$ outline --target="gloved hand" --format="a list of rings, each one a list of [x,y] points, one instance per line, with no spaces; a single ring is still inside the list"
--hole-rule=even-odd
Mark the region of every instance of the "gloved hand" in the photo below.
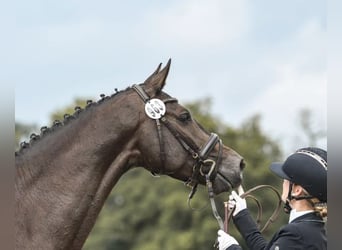
[[[229,195],[228,205],[231,209],[232,208],[235,206],[235,209],[233,213],[233,216],[235,216],[242,210],[247,208],[247,204],[245,199],[243,199],[234,191],[233,190],[230,196]],[[241,188],[239,191],[240,196],[243,192],[243,191]]]
[[[232,245],[239,245],[235,238],[230,235],[226,233],[222,230],[218,230],[218,240],[219,246],[218,244],[219,250],[225,250]]]

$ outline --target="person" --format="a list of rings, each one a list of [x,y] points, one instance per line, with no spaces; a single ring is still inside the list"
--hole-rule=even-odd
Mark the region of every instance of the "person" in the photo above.
[[[230,196],[228,202],[229,206],[235,206],[233,213],[233,222],[244,239],[249,249],[270,249],[274,250],[289,249],[316,249],[323,250],[327,249],[327,239],[326,235],[325,224],[327,217],[327,152],[323,149],[312,147],[298,149],[286,159],[284,163],[271,163],[270,170],[283,179],[282,196],[282,200],[284,203],[284,211],[289,214],[289,223],[281,227],[273,236],[268,243],[262,235],[247,208],[246,200],[241,198],[234,190]],[[218,236],[219,250],[233,250],[242,249],[236,239],[222,230],[218,230]]]

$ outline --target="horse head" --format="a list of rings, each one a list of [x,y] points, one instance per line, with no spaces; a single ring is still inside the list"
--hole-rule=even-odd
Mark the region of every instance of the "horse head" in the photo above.
[[[169,60],[166,66],[161,70],[161,63],[154,72],[145,80],[143,84],[132,86],[136,91],[136,95],[139,108],[139,116],[142,121],[137,132],[139,139],[139,148],[142,158],[141,164],[153,173],[160,174],[165,174],[188,183],[189,185],[205,184],[205,174],[210,171],[210,178],[213,182],[214,193],[218,194],[224,191],[227,191],[240,185],[244,166],[243,158],[236,152],[223,144],[216,134],[210,134],[192,117],[190,111],[183,106],[174,98],[163,91],[170,68],[171,60]]]
[[[102,95],[98,102],[88,102],[84,110],[77,106],[73,115],[65,115],[63,122],[55,121],[51,128],[42,127],[40,135],[31,135],[30,143],[23,143],[15,158],[16,164],[15,186],[16,248],[21,249],[81,249],[95,222],[97,217],[109,194],[122,175],[132,167],[141,166],[155,174],[164,174],[186,182],[195,187],[199,184],[205,184],[208,178],[212,181],[214,193],[218,194],[240,185],[242,177],[241,173],[244,166],[243,158],[233,150],[223,144],[216,134],[209,133],[198,124],[187,109],[179,104],[177,100],[163,91],[170,67],[170,60],[162,70],[161,65],[142,83],[109,96]]]

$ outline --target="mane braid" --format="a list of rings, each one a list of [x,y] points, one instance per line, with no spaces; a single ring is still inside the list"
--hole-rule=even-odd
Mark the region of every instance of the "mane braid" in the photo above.
[[[83,110],[81,107],[77,106],[73,109],[75,110],[74,114],[70,115],[71,114],[64,114],[63,119],[63,121],[57,120],[55,120],[50,128],[46,126],[42,126],[40,129],[40,133],[39,135],[34,133],[31,134],[29,138],[29,143],[25,141],[20,142],[20,147],[18,151],[15,151],[15,156],[19,156],[19,155],[24,153],[29,148],[35,144],[42,138],[51,133],[59,129],[65,125],[68,124],[79,117],[79,116],[83,111],[88,109],[99,105],[113,98],[119,94],[131,89],[131,87],[127,87],[125,90],[121,90],[119,91],[116,87],[115,89],[115,93],[109,96],[107,96],[104,94],[100,94],[100,99],[96,102],[91,101],[93,100],[88,100],[87,99],[85,108]]]

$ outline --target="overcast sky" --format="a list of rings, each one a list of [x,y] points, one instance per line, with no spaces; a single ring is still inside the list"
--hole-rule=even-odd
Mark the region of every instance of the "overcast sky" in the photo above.
[[[172,57],[172,64],[165,90],[182,103],[198,100],[205,97],[211,97],[213,102],[212,113],[230,125],[237,128],[254,114],[261,114],[263,131],[280,142],[286,153],[306,145],[306,139],[302,137],[298,119],[300,110],[309,108],[313,113],[312,127],[316,130],[327,130],[327,110],[326,1],[318,0],[259,1],[235,0],[112,1],[106,0],[91,1],[83,0],[31,0],[22,2],[15,7],[13,1],[7,1],[1,12],[0,25],[13,39],[0,39],[0,46],[7,49],[3,52],[7,65],[3,65],[5,82],[15,85],[15,120],[26,124],[49,125],[50,113],[71,104],[76,97],[97,99],[101,93],[112,94],[115,88],[123,89],[130,85],[144,81],[147,76],[152,73],[160,62],[165,63]],[[327,144],[325,138],[319,141],[319,146],[325,148]],[[13,18],[13,8],[17,9]]]

